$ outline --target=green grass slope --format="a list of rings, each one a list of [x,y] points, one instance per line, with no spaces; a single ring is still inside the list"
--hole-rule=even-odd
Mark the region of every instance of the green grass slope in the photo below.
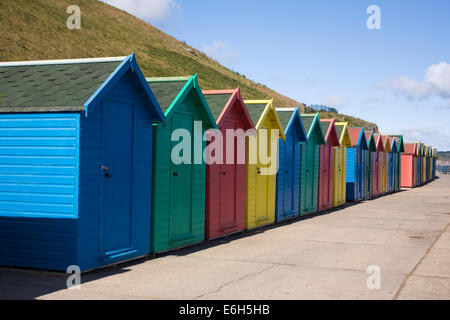
[[[146,76],[156,77],[165,76],[180,76],[198,73],[202,89],[226,89],[240,86],[244,99],[261,99],[273,97],[277,107],[296,107],[299,103],[228,69],[199,51],[179,41],[147,23],[125,12],[96,0],[77,0],[76,4],[81,8],[81,30],[69,30],[66,26],[67,14],[66,9],[74,1],[58,0],[0,0],[0,61],[10,61],[118,56],[123,56],[135,51],[138,62]],[[349,121],[351,126],[363,126],[368,129],[377,130],[376,124],[344,115],[329,114],[337,117],[341,121]],[[302,104],[303,112],[312,111]]]

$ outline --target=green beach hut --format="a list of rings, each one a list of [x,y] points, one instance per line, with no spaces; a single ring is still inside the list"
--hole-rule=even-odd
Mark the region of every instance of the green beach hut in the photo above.
[[[394,161],[396,165],[395,171],[394,184],[394,188],[395,192],[400,191],[401,169],[401,154],[405,152],[403,135],[397,134],[392,134],[394,135],[390,135],[390,137],[396,140],[397,144],[398,152],[393,155],[397,158]]]
[[[314,114],[301,114],[301,117],[307,137],[307,142],[301,145],[301,158],[300,191],[300,215],[311,214],[317,212],[318,200],[318,190],[319,168],[319,145],[326,145],[324,134],[322,130],[318,113]]]
[[[146,78],[147,81],[166,116],[166,125],[154,126],[152,208],[152,231],[151,252],[156,253],[194,244],[204,240],[205,224],[205,204],[206,166],[203,159],[203,153],[206,143],[202,138],[205,131],[217,127],[215,120],[203,95],[196,75],[188,77],[164,78]],[[178,156],[178,160],[173,157],[172,153]],[[180,144],[187,147],[181,150]]]

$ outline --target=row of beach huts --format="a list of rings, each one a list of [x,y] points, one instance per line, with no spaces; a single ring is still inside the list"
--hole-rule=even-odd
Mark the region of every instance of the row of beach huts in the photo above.
[[[373,198],[426,183],[434,179],[437,153],[435,149],[420,143],[404,143],[402,135],[383,135],[329,119],[319,119],[319,114],[300,114],[299,108],[275,108],[272,100],[243,100],[239,89],[202,91],[196,75],[188,77],[144,78],[133,53],[129,57],[0,63],[0,265],[65,271],[68,266],[76,265],[85,271],[156,253],[168,251],[239,232],[331,209],[352,202]],[[195,137],[215,129],[224,133],[228,129],[254,130],[255,135],[245,138],[246,161],[206,164],[202,157],[203,151],[212,141],[196,142]],[[172,154],[181,141],[172,138],[175,129],[184,129],[191,133],[192,150],[185,149],[179,154],[189,162],[175,163]],[[263,174],[270,164],[260,160],[250,163],[249,158],[266,141],[269,153],[274,155],[279,169],[272,174]],[[278,128],[275,145],[270,133],[261,138],[260,132]],[[228,141],[223,143],[223,154],[229,152]],[[256,148],[250,148],[250,139],[254,139]]]

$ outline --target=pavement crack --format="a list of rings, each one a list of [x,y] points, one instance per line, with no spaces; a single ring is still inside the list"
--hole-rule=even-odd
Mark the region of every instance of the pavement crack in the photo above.
[[[422,257],[416,264],[413,268],[406,276],[393,298],[393,300],[397,300],[405,286],[408,280],[414,273],[418,268],[422,262],[426,257],[432,249],[437,242],[447,230],[449,228],[450,224],[449,222],[444,229],[443,229],[439,235],[428,248]]]
[[[193,300],[197,300],[208,295],[220,292],[222,289],[229,285],[234,283],[245,279],[251,276],[257,275],[269,270],[275,267],[275,265],[270,265],[270,266],[261,270],[260,271],[248,274],[245,275],[237,279],[232,280],[225,283],[218,288],[218,289],[205,293],[194,298]]]

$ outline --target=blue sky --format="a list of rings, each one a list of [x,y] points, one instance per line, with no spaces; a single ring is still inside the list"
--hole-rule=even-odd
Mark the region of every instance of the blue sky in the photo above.
[[[307,104],[326,104],[337,108],[340,112],[375,122],[383,133],[403,133],[407,141],[422,141],[437,147],[441,150],[450,150],[450,18],[450,1],[399,0],[393,1],[370,0],[336,1],[318,0],[314,1],[214,0],[103,0],[135,15],[196,48],[203,51],[228,67],[285,95]],[[365,13],[369,5],[378,5],[381,11],[381,30],[369,30],[365,24],[370,14]]]

